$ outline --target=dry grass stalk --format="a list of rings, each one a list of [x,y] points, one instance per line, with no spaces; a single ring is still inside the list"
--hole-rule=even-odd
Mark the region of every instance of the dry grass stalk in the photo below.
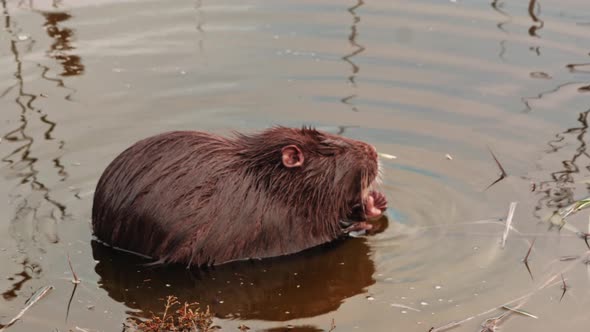
[[[562,273],[561,275],[562,285],[562,289],[563,291],[559,301],[560,303],[563,298],[568,288],[564,278]]]
[[[531,280],[534,280],[532,273],[528,264],[528,260],[530,256],[532,249],[536,240],[536,237],[531,243],[528,249],[527,253],[524,258],[523,261],[531,278]]]
[[[509,209],[508,215],[506,220],[505,229],[502,238],[502,248],[504,248],[511,226],[516,206],[517,206],[517,202],[511,202]]]
[[[26,312],[30,308],[41,299],[50,291],[55,287],[52,286],[45,286],[36,292],[25,302],[26,306],[8,323],[1,328],[0,327],[0,332],[4,331],[11,326],[23,316]]]
[[[495,331],[493,330],[485,330],[486,327],[492,327],[496,328],[501,320],[511,313],[518,310],[525,305],[529,298],[536,294],[537,292],[547,288],[561,284],[565,283],[564,279],[555,281],[562,274],[575,266],[581,261],[583,261],[590,256],[590,251],[588,251],[578,259],[572,262],[569,266],[565,268],[559,273],[551,275],[546,281],[534,290],[506,303],[469,317],[459,321],[453,321],[437,328],[433,327],[428,332],[442,332],[461,325],[478,317],[489,314],[496,310],[505,308],[506,306],[510,306],[509,312],[494,318],[486,320],[481,326],[485,329],[482,331]],[[510,305],[515,304],[514,307]]]
[[[499,169],[500,169],[501,173],[500,177],[492,183],[485,188],[484,191],[485,191],[508,176],[508,175],[504,168],[499,161],[489,146],[488,145],[488,149],[494,160]]]
[[[67,257],[69,266],[71,270],[73,276],[72,283],[76,284],[80,283],[80,280],[74,270],[72,265],[69,253],[68,252]]]

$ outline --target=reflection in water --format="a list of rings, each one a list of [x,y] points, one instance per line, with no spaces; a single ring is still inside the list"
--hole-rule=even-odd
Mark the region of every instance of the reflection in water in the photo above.
[[[506,17],[506,20],[498,23],[496,25],[498,29],[506,33],[509,33],[504,29],[504,25],[511,22],[512,18],[512,17],[503,10],[503,3],[498,1],[499,0],[493,0],[491,3],[491,7],[497,12],[503,16]]]
[[[562,161],[563,169],[551,173],[551,180],[539,182],[539,191],[542,196],[539,200],[535,210],[536,212],[545,208],[548,208],[553,211],[571,204],[575,201],[574,192],[576,185],[574,176],[578,175],[585,170],[590,172],[590,155],[586,149],[586,134],[588,130],[588,115],[590,110],[579,114],[578,121],[581,126],[568,129],[562,133],[556,135],[554,139],[548,142],[550,149],[546,152],[549,154],[555,153],[566,147],[571,146],[570,137],[574,136],[576,143],[576,148],[573,156],[570,159]],[[590,191],[590,184],[586,184],[586,188]]]
[[[541,8],[540,3],[536,0],[530,0],[529,2],[528,11],[529,15],[533,21],[533,23],[529,29],[528,32],[530,36],[539,38],[540,37],[537,33],[538,30],[542,29],[544,25],[544,21],[538,18]],[[534,52],[537,56],[541,56],[540,50],[540,46],[531,46],[529,49]],[[537,11],[537,13],[534,12]]]
[[[529,29],[528,31],[529,35],[535,37],[539,37],[537,33],[538,30],[542,29],[544,25],[544,21],[539,19],[537,13],[539,13],[540,13],[541,9],[540,3],[536,0],[530,0],[529,3],[528,8],[528,12],[530,16],[534,23]],[[536,14],[535,12],[536,10],[537,12]]]
[[[6,0],[0,0],[3,10],[4,28],[10,35],[9,43],[15,66],[14,77],[16,81],[14,85],[2,93],[2,98],[7,97],[13,90],[17,91],[14,103],[20,111],[18,118],[18,127],[4,134],[3,139],[8,142],[19,146],[1,159],[20,180],[19,188],[29,190],[28,194],[15,196],[19,201],[9,229],[12,237],[16,240],[19,254],[24,255],[23,271],[16,274],[14,279],[20,278],[10,289],[2,293],[5,300],[9,300],[17,296],[16,292],[32,277],[27,270],[31,270],[37,274],[42,272],[39,264],[30,262],[28,252],[31,245],[43,253],[40,236],[44,235],[47,240],[52,243],[60,242],[57,232],[43,232],[44,220],[51,219],[54,231],[58,222],[66,216],[66,206],[52,197],[51,190],[41,179],[38,164],[41,160],[33,155],[35,143],[35,131],[28,129],[29,124],[37,120],[44,124],[46,128],[43,133],[44,141],[54,141],[53,133],[57,125],[54,121],[50,120],[49,115],[33,105],[39,96],[46,96],[42,93],[38,94],[28,92],[23,75],[23,65],[21,52],[19,48],[19,31],[8,10]],[[56,50],[61,48],[72,49],[67,43],[72,34],[70,29],[52,29],[57,23],[70,17],[58,14],[44,15],[47,21],[46,25],[49,36],[55,40],[50,50]],[[76,56],[69,57],[49,51],[48,56],[59,61],[64,69],[63,75],[76,75],[83,72],[83,67],[80,63],[80,58]],[[60,180],[64,181],[68,176],[67,172],[60,159],[61,155],[51,160]],[[56,82],[59,87],[66,88],[62,80],[47,77],[50,68],[37,64],[42,69],[41,78],[48,81]],[[41,210],[44,201],[50,205],[50,211],[44,214]],[[28,47],[30,52],[35,41],[28,38]],[[64,142],[59,140],[57,150],[63,151]],[[28,6],[33,5],[32,0]],[[33,231],[28,231],[28,226]],[[44,146],[43,151],[48,149]]]
[[[546,96],[555,93],[559,92],[562,89],[571,85],[576,85],[583,84],[580,82],[568,82],[566,83],[560,84],[555,88],[545,91],[542,92],[538,94],[534,97],[522,97],[521,100],[525,106],[525,109],[521,112],[526,113],[533,111],[532,110],[531,101],[536,100],[540,100]]]
[[[67,20],[71,18],[70,14],[63,12],[40,12],[46,19],[44,26],[48,35],[54,40],[47,54],[47,57],[55,59],[63,66],[63,72],[59,75],[64,76],[73,76],[82,74],[84,71],[84,66],[81,62],[81,58],[77,55],[68,54],[66,51],[72,50],[73,46],[69,45],[73,35],[73,31],[69,28],[64,28],[59,26],[59,23]]]
[[[502,31],[503,33],[508,34],[508,31],[505,30],[504,25],[511,22],[512,18],[509,14],[508,14],[502,9],[503,3],[497,1],[499,0],[494,0],[493,2],[492,0],[491,6],[493,10],[497,12],[503,16],[506,17],[506,20],[500,22],[496,25],[498,29]],[[506,40],[501,40],[499,44],[500,46],[500,50],[498,56],[502,61],[506,61],[505,60],[504,56],[506,52]]]
[[[590,69],[580,69],[580,67],[590,67],[590,63],[578,63],[576,64],[567,64],[566,67],[572,73],[577,73],[575,72],[582,73],[590,73]]]
[[[29,262],[27,258],[20,264],[23,266],[23,270],[19,273],[17,273],[12,277],[8,277],[7,279],[14,282],[11,288],[3,292],[2,295],[3,299],[8,301],[13,299],[17,297],[17,292],[21,290],[22,287],[25,283],[33,278],[33,276],[38,277],[42,271],[40,266],[38,264]]]
[[[197,302],[210,305],[211,309],[218,317],[251,320],[283,321],[320,315],[336,310],[345,299],[364,292],[367,287],[375,283],[373,277],[375,266],[369,255],[371,250],[364,239],[345,239],[293,255],[257,261],[236,262],[193,272],[181,266],[145,267],[139,257],[115,251],[96,242],[92,243],[94,259],[100,262],[95,267],[96,272],[101,278],[99,282],[100,287],[106,290],[111,298],[139,311],[138,316],[147,316],[152,312],[161,312],[163,308],[159,299],[171,295],[177,296],[180,301]],[[387,227],[387,218],[379,219],[379,233]]]
[[[365,47],[357,43],[356,39],[357,37],[357,25],[360,21],[360,17],[357,15],[356,10],[364,4],[363,0],[357,0],[357,3],[353,6],[347,9],[350,14],[353,18],[353,22],[350,29],[350,33],[348,38],[349,42],[353,49],[352,52],[342,57],[343,60],[350,64],[352,71],[351,75],[348,78],[349,83],[356,89],[356,83],[355,79],[359,71],[359,67],[356,63],[352,61],[352,58],[363,52],[365,49]],[[357,107],[350,101],[357,96],[353,93],[341,99],[341,102],[345,104],[350,106],[353,111],[358,111]]]
[[[338,126],[338,130],[336,134],[339,135],[344,135],[345,131],[350,128],[356,128],[359,126]]]
[[[199,41],[198,39],[199,50],[202,54],[203,50],[203,46],[204,32],[203,28],[204,22],[203,13],[202,15],[203,0],[196,0],[195,6],[196,14],[197,25],[196,28],[199,34]]]

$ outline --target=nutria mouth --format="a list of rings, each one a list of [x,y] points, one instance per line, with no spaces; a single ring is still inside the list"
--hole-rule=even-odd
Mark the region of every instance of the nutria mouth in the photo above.
[[[372,226],[366,222],[382,215],[386,209],[387,203],[386,197],[381,193],[373,188],[378,181],[376,177],[367,188],[363,190],[360,201],[352,205],[350,209],[351,213],[345,218],[340,220],[340,226],[343,230],[344,233],[349,233],[368,230],[372,228]]]

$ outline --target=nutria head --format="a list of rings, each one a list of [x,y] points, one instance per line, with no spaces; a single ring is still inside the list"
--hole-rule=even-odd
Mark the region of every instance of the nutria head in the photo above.
[[[315,211],[323,215],[336,214],[340,220],[354,220],[360,217],[354,207],[364,207],[363,203],[367,200],[372,188],[377,182],[379,171],[378,155],[374,147],[366,143],[319,131],[305,127],[301,129],[274,127],[259,134],[250,136],[238,134],[238,141],[244,145],[241,154],[248,163],[248,171],[257,174],[264,189],[272,192],[272,196],[280,198],[283,202],[295,208],[299,206],[309,207],[308,211]]]

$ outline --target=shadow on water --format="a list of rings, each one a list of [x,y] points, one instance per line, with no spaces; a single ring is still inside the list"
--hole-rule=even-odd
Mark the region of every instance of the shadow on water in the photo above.
[[[56,141],[53,135],[57,123],[51,120],[49,114],[33,104],[41,98],[46,98],[46,94],[30,92],[23,77],[23,55],[31,51],[35,41],[31,38],[21,38],[21,31],[10,15],[6,0],[0,0],[3,10],[4,28],[9,34],[9,47],[15,67],[13,76],[16,82],[2,93],[1,98],[6,98],[16,89],[14,103],[19,111],[18,118],[18,127],[4,134],[2,138],[9,144],[18,145],[12,152],[0,158],[6,165],[10,177],[15,177],[21,180],[16,188],[24,190],[21,194],[10,194],[15,206],[14,216],[11,221],[9,231],[17,243],[18,253],[24,256],[22,260],[23,271],[8,280],[17,280],[10,289],[1,293],[6,301],[15,298],[25,282],[42,273],[41,264],[30,261],[29,250],[33,247],[42,253],[46,251],[42,244],[43,238],[50,243],[58,243],[57,224],[67,216],[66,205],[54,198],[50,187],[41,177],[39,162],[45,162],[32,154],[39,141],[34,138],[35,131],[29,128],[35,121],[39,121],[45,125],[42,142],[55,142],[59,156],[52,159],[51,161],[60,181],[65,181],[69,175],[61,160],[65,141]],[[47,34],[54,40],[46,56],[58,61],[64,70],[59,76],[80,75],[84,68],[78,56],[64,56],[61,51],[74,49],[68,44],[72,34],[71,29],[57,29],[57,23],[71,18],[66,13],[41,13],[46,20]],[[50,68],[37,63],[37,67],[42,68],[41,78],[69,91],[68,98],[74,90],[66,87],[62,79],[49,77]],[[44,202],[48,203],[49,211],[43,210]],[[23,54],[21,49],[23,43],[26,47]],[[33,2],[29,1],[28,5],[32,6]],[[43,150],[48,150],[44,145]],[[28,227],[32,230],[27,232]]]
[[[177,296],[180,301],[207,303],[218,317],[249,320],[284,321],[320,315],[337,310],[345,299],[365,292],[367,287],[375,283],[373,276],[375,268],[366,239],[356,238],[338,241],[294,255],[258,261],[235,262],[203,270],[189,270],[181,266],[147,267],[144,260],[134,255],[118,252],[95,241],[92,244],[94,259],[98,261],[94,271],[101,277],[98,283],[115,301],[122,302],[128,307],[140,311],[131,314],[146,317],[163,310],[162,299],[169,295]],[[387,229],[388,219],[383,217],[378,222],[377,233]]]
[[[578,121],[580,125],[555,135],[555,138],[548,142],[549,148],[546,152],[548,154],[558,153],[565,148],[571,148],[572,144],[576,147],[572,157],[561,162],[563,169],[550,173],[551,179],[539,183],[539,195],[541,195],[535,208],[535,212],[548,208],[553,211],[571,204],[575,201],[575,188],[577,187],[576,176],[587,176],[590,169],[590,155],[587,150],[586,137],[588,130],[588,116],[590,109],[579,114]],[[590,192],[590,184],[585,184],[586,190]]]
[[[350,28],[350,33],[348,37],[348,40],[352,48],[352,52],[342,57],[342,61],[343,60],[348,63],[351,67],[351,73],[348,77],[348,81],[355,90],[356,88],[356,77],[360,69],[358,65],[353,61],[353,58],[364,51],[365,47],[357,43],[357,25],[360,21],[360,16],[356,12],[357,9],[364,5],[364,0],[357,0],[357,3],[353,6],[348,8],[347,10],[353,18],[353,22]],[[350,107],[353,111],[357,112],[358,110],[355,104],[351,102],[356,96],[356,92],[341,99],[341,102]]]

